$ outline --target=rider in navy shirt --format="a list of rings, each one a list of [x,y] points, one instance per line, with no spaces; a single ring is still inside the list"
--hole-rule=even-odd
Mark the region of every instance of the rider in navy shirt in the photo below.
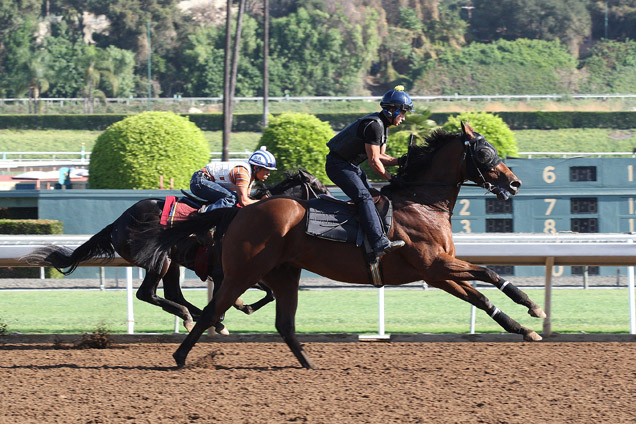
[[[391,181],[391,175],[384,167],[397,165],[397,159],[386,154],[386,146],[388,135],[388,128],[392,125],[397,126],[405,120],[406,112],[413,110],[413,104],[410,98],[401,85],[385,93],[380,103],[383,111],[364,116],[348,126],[327,143],[330,152],[327,157],[325,170],[330,179],[357,205],[362,228],[376,255],[376,261],[385,254],[405,245],[403,240],[390,241],[384,233],[370,193],[371,186],[366,174],[359,165],[367,159],[372,169],[387,181]]]

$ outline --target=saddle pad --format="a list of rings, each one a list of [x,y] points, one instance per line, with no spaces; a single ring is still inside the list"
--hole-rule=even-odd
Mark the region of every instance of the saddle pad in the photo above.
[[[354,204],[341,201],[319,198],[308,200],[307,214],[306,233],[317,237],[335,241],[354,243],[358,246],[361,246],[363,242],[363,234],[359,224],[357,212],[357,208]],[[379,211],[385,232],[389,231],[392,224],[392,203],[387,199],[383,199],[387,201],[376,203],[376,207]]]
[[[160,221],[160,225],[172,225],[175,219],[180,220],[186,219],[191,215],[197,213],[200,206],[193,201],[187,198],[177,198],[174,196],[167,196],[164,205]]]
[[[356,215],[357,212],[354,205],[348,205],[337,202],[316,198],[308,201],[307,216],[306,233],[313,236],[326,239],[343,242],[357,242],[358,237],[359,227]]]

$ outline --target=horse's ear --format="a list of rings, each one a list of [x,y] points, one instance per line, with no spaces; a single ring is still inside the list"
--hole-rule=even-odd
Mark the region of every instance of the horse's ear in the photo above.
[[[466,139],[470,140],[474,138],[475,138],[474,130],[470,126],[467,121],[461,121],[462,132],[466,137]]]

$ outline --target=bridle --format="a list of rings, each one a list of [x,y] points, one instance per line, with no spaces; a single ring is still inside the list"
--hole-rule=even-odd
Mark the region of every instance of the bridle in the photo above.
[[[475,137],[463,141],[464,147],[461,160],[458,166],[460,170],[466,164],[467,175],[477,183],[467,183],[467,178],[457,182],[405,181],[397,181],[400,186],[420,186],[424,185],[439,186],[454,186],[458,188],[462,186],[472,186],[481,187],[494,194],[508,199],[509,195],[506,191],[486,181],[484,174],[490,171],[502,162],[499,158],[495,149],[488,143],[483,135],[476,133]],[[443,212],[452,213],[450,210],[444,209],[434,205],[428,205]],[[410,148],[405,159],[404,168],[408,165]],[[477,156],[483,151],[484,160],[477,160]],[[412,193],[414,197],[418,194]]]
[[[476,137],[464,141],[464,152],[462,156],[462,166],[467,156],[471,159],[468,163],[473,168],[467,166],[467,170],[470,174],[471,168],[477,176],[473,179],[480,181],[479,183],[466,183],[465,180],[458,184],[458,186],[474,186],[481,187],[496,195],[501,195],[506,199],[510,196],[506,191],[487,182],[482,172],[488,172],[497,166],[503,161],[497,156],[496,150],[491,145],[487,143],[483,135],[476,133]],[[489,153],[489,159],[478,163],[476,159],[476,155],[475,146],[480,144],[484,147],[477,149],[482,151],[485,150]]]

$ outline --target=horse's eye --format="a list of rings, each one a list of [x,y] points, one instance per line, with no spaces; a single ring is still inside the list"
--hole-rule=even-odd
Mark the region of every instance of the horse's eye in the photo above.
[[[492,150],[488,148],[484,147],[476,151],[476,158],[478,162],[483,164],[490,163],[496,157],[496,153]]]

